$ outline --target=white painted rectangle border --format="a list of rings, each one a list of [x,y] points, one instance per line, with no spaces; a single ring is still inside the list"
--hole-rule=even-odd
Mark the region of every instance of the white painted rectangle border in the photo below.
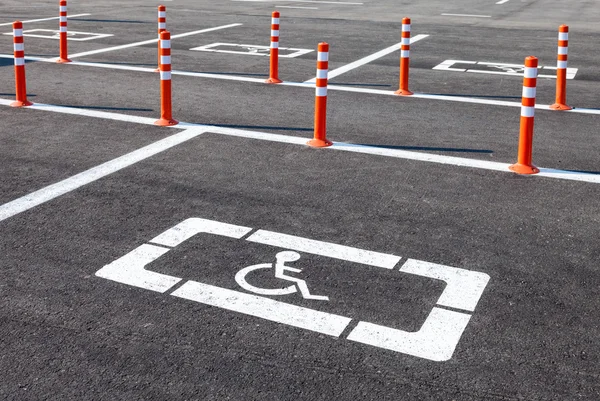
[[[235,54],[258,56],[270,56],[270,46],[241,44],[223,43],[214,43],[197,47],[188,50],[195,51],[214,52],[218,53]],[[293,53],[287,54],[279,54],[279,58],[295,58],[314,51],[311,49],[305,49],[293,48],[279,47],[279,51],[293,51]],[[214,49],[220,46],[226,46],[246,48],[254,48],[264,50],[266,51],[262,53],[245,51],[226,50]]]
[[[104,34],[94,33],[75,31],[69,30],[68,32],[67,39],[70,41],[87,41],[109,37],[115,36],[112,34]],[[23,30],[23,36],[27,37],[31,37],[49,39],[58,40],[60,39],[59,35],[60,31],[58,30],[44,29],[33,29],[29,30]],[[32,32],[45,32],[52,33],[52,35],[48,35],[36,34]],[[88,36],[83,38],[78,38],[71,35],[81,35]],[[8,35],[12,36],[14,34],[11,32],[9,33],[5,33],[2,35]]]

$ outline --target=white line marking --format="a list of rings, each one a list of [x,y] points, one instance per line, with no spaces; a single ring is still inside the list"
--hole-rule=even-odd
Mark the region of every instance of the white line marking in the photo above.
[[[421,276],[445,281],[447,285],[438,300],[436,304],[457,309],[473,312],[491,277],[485,273],[436,264],[424,261],[409,259],[400,269],[401,272],[413,274]]]
[[[239,239],[252,231],[252,228],[228,224],[210,220],[198,218],[191,218],[182,222],[149,241],[153,243],[169,247],[175,247],[192,237],[200,233],[205,233]]]
[[[216,52],[220,53],[235,54],[259,56],[270,56],[270,46],[226,43],[213,43],[206,45],[192,48],[188,50],[195,51]],[[309,49],[289,48],[283,47],[279,47],[279,52],[292,51],[292,53],[286,54],[279,54],[279,58],[295,58],[312,52],[315,50]],[[215,47],[227,47],[242,48],[246,51],[236,50],[229,50],[215,49]]]
[[[189,129],[166,138],[137,150],[97,166],[71,177],[54,184],[48,186],[0,206],[0,221],[4,220],[42,204],[116,172],[189,140],[192,139],[205,132],[205,130],[199,128],[197,129]]]
[[[424,324],[418,332],[413,333],[365,322],[359,322],[356,328],[351,332],[347,338],[349,340],[390,350],[436,361],[446,361],[450,359],[472,315],[470,315],[434,307]]]
[[[485,18],[491,18],[491,16],[483,15],[479,15],[461,14],[457,14],[443,13],[440,15],[445,16],[451,16],[464,17],[468,17]]]
[[[171,295],[213,306],[261,318],[275,322],[289,325],[336,337],[340,336],[352,319],[346,317],[318,311],[281,302],[266,298],[192,281],[188,281],[181,287],[175,291]]]
[[[95,275],[102,278],[140,288],[162,293],[166,292],[173,286],[180,282],[180,278],[175,277],[151,271],[145,269],[145,266],[167,253],[170,249],[148,244],[144,244],[118,259],[98,270]]]
[[[104,34],[92,33],[76,31],[69,30],[68,35],[68,41],[87,41],[109,37],[115,36],[112,34]],[[28,37],[32,37],[48,39],[59,40],[60,36],[59,37],[60,31],[58,30],[44,29],[33,29],[29,30],[23,30],[23,36]],[[49,35],[36,34],[32,32],[43,32],[52,33]],[[12,32],[7,33],[3,33],[3,35],[13,36]],[[83,36],[85,37],[76,37],[77,35]]]
[[[508,2],[510,0],[501,0],[497,2],[494,4],[499,4],[497,5],[503,4]]]
[[[384,156],[419,161],[489,170],[515,174],[507,168],[511,164],[488,161],[408,151],[397,149],[390,149],[340,142],[334,142],[332,146],[323,150],[339,150],[365,154]],[[197,127],[205,132],[209,131],[213,133],[262,140],[300,145],[305,145],[308,138],[290,136],[212,126],[182,122],[174,127],[180,129]],[[77,115],[153,125],[154,119],[104,112],[38,104],[27,108]],[[546,168],[539,168],[541,172],[530,177],[542,177],[600,184],[600,174],[586,173]],[[0,99],[0,105],[9,106],[13,101],[5,99]],[[2,218],[2,211],[7,204],[0,207],[0,222],[8,217]],[[595,114],[600,114],[599,110],[589,110]],[[19,213],[31,207],[26,208],[11,215]],[[543,108],[549,110],[548,105]],[[448,100],[454,100],[450,96]],[[49,200],[57,196],[53,196]]]
[[[401,42],[387,48],[363,58],[336,69],[329,71],[328,75],[328,79],[332,79],[347,72],[392,53],[400,49]],[[417,42],[428,37],[429,35],[422,34],[411,37],[410,43],[412,44]],[[315,83],[315,78],[305,81],[305,83]]]
[[[275,7],[281,8],[298,9],[305,9],[318,10],[318,7],[310,7],[292,6],[288,6],[276,5]]]
[[[47,21],[60,19],[60,17],[51,17],[49,18],[35,19],[31,20],[21,21],[23,23],[29,23]],[[72,19],[77,17],[88,16],[93,15],[88,13],[83,13],[85,14],[80,14],[70,15],[68,19]],[[0,26],[12,26],[12,22],[8,23],[4,23],[0,24]]]
[[[508,101],[474,98],[459,96],[437,95],[417,93],[409,97],[404,97],[403,100],[407,100],[413,98],[477,104],[501,106],[514,107],[521,108],[521,103]],[[264,84],[264,79],[239,76],[179,71],[174,70],[171,74],[176,75],[215,79],[257,83]],[[72,66],[80,66],[120,70],[145,72],[155,74],[155,69],[131,66],[74,61],[65,65]],[[382,95],[399,97],[392,91],[344,86],[328,85],[328,90],[334,90],[348,92]],[[583,108],[573,108],[575,109],[563,111],[563,113],[591,114],[600,115],[600,110]],[[286,81],[277,85],[282,86],[286,86],[306,88],[314,90],[314,84],[310,84]],[[26,60],[55,63],[55,59],[42,58],[36,57],[25,57]],[[551,111],[550,105],[540,104],[536,104],[536,109]],[[0,54],[0,58],[14,59],[13,55]]]
[[[117,46],[101,49],[78,53],[73,54],[68,56],[70,59],[75,58],[107,52],[119,50],[134,47],[155,43],[158,41],[158,37],[154,39]],[[236,24],[231,24],[185,33],[171,36],[171,39],[175,39],[179,38],[214,31],[244,25],[240,23],[234,23]],[[56,59],[50,59],[54,61]]]
[[[323,4],[344,5],[362,5],[365,3],[359,2],[342,2],[330,1],[310,0],[230,0],[236,2],[287,2],[287,1],[295,3],[314,3]]]
[[[317,255],[364,264],[387,269],[393,269],[401,258],[397,256],[364,250],[356,248],[315,240],[263,230],[259,230],[247,238],[248,241]]]

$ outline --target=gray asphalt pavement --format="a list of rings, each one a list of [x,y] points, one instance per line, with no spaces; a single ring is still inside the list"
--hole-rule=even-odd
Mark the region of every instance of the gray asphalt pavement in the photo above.
[[[167,1],[167,26],[173,37],[173,115],[183,123],[168,129],[151,124],[160,116],[160,90],[156,64],[156,1],[70,1],[70,31],[111,35],[81,42],[76,32],[68,43],[74,64],[57,65],[58,39],[25,36],[28,95],[37,107],[20,109],[6,107],[15,95],[11,35],[0,35],[0,347],[0,400],[68,400],[600,400],[600,229],[600,157],[597,50],[600,34],[593,2],[535,1],[395,1],[387,0],[309,1]],[[542,66],[556,66],[557,26],[570,25],[569,67],[578,69],[567,85],[572,113],[536,109],[533,161],[546,176],[520,176],[507,171],[517,156],[522,77],[509,73],[529,55],[537,55]],[[330,71],[339,71],[329,80],[327,136],[337,144],[331,149],[314,149],[304,144],[314,133],[314,88],[307,81],[315,76],[316,45],[323,40],[331,44]],[[10,33],[13,19],[23,20],[27,29],[51,37],[58,28],[58,7],[54,1],[0,1],[0,33]],[[427,35],[411,46],[410,86],[416,97],[397,97],[399,50],[358,65],[353,63],[400,42],[400,19],[410,15],[413,35]],[[258,46],[269,46],[270,13],[276,8],[281,12],[281,46],[308,50],[297,58],[280,58],[281,85],[265,85],[270,60]],[[554,70],[540,69],[538,104],[554,103]],[[189,50],[217,43],[240,45],[241,54]],[[467,62],[481,73],[433,69],[448,60]]]

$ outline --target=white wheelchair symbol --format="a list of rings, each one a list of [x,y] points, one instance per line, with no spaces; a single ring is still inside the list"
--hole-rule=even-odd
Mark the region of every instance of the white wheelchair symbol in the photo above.
[[[275,296],[292,294],[299,291],[305,299],[329,301],[328,296],[311,295],[305,280],[291,276],[286,275],[286,271],[297,273],[302,272],[302,269],[293,268],[285,265],[286,262],[293,262],[300,259],[300,254],[292,251],[284,251],[276,254],[276,261],[274,265],[270,263],[266,263],[249,266],[244,268],[237,273],[235,277],[236,282],[244,289],[251,292],[262,295]],[[247,282],[246,277],[250,272],[261,269],[270,269],[274,267],[274,277],[287,281],[295,283],[287,287],[276,289],[267,289],[254,286]]]

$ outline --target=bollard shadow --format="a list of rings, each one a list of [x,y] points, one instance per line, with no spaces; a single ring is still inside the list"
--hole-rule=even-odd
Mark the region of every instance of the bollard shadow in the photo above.
[[[102,19],[80,18],[75,17],[77,18],[69,18],[69,20],[72,20],[86,22],[95,22],[116,23],[122,23],[141,24],[155,24],[155,22],[144,21],[136,20],[122,20]]]
[[[14,93],[0,93],[0,96],[9,96],[14,97],[17,95]],[[27,93],[27,97],[35,97],[38,95],[32,94]]]
[[[137,108],[116,107],[100,106],[79,106],[75,105],[57,104],[57,106],[64,107],[79,109],[88,109],[103,110],[126,111],[152,112],[154,111],[153,109]]]
[[[522,97],[520,96],[512,96],[490,95],[485,95],[463,94],[456,94],[436,93],[421,93],[427,95],[439,96],[460,97],[482,98],[503,99],[522,99]]]
[[[489,154],[493,154],[493,150],[480,149],[458,148],[434,147],[412,146],[388,145],[364,144],[356,144],[356,145],[369,147],[376,148],[397,150],[420,151],[450,152],[468,153]]]
[[[579,170],[565,169],[564,171],[576,173],[581,173],[595,175],[600,175],[600,171],[595,171]]]

